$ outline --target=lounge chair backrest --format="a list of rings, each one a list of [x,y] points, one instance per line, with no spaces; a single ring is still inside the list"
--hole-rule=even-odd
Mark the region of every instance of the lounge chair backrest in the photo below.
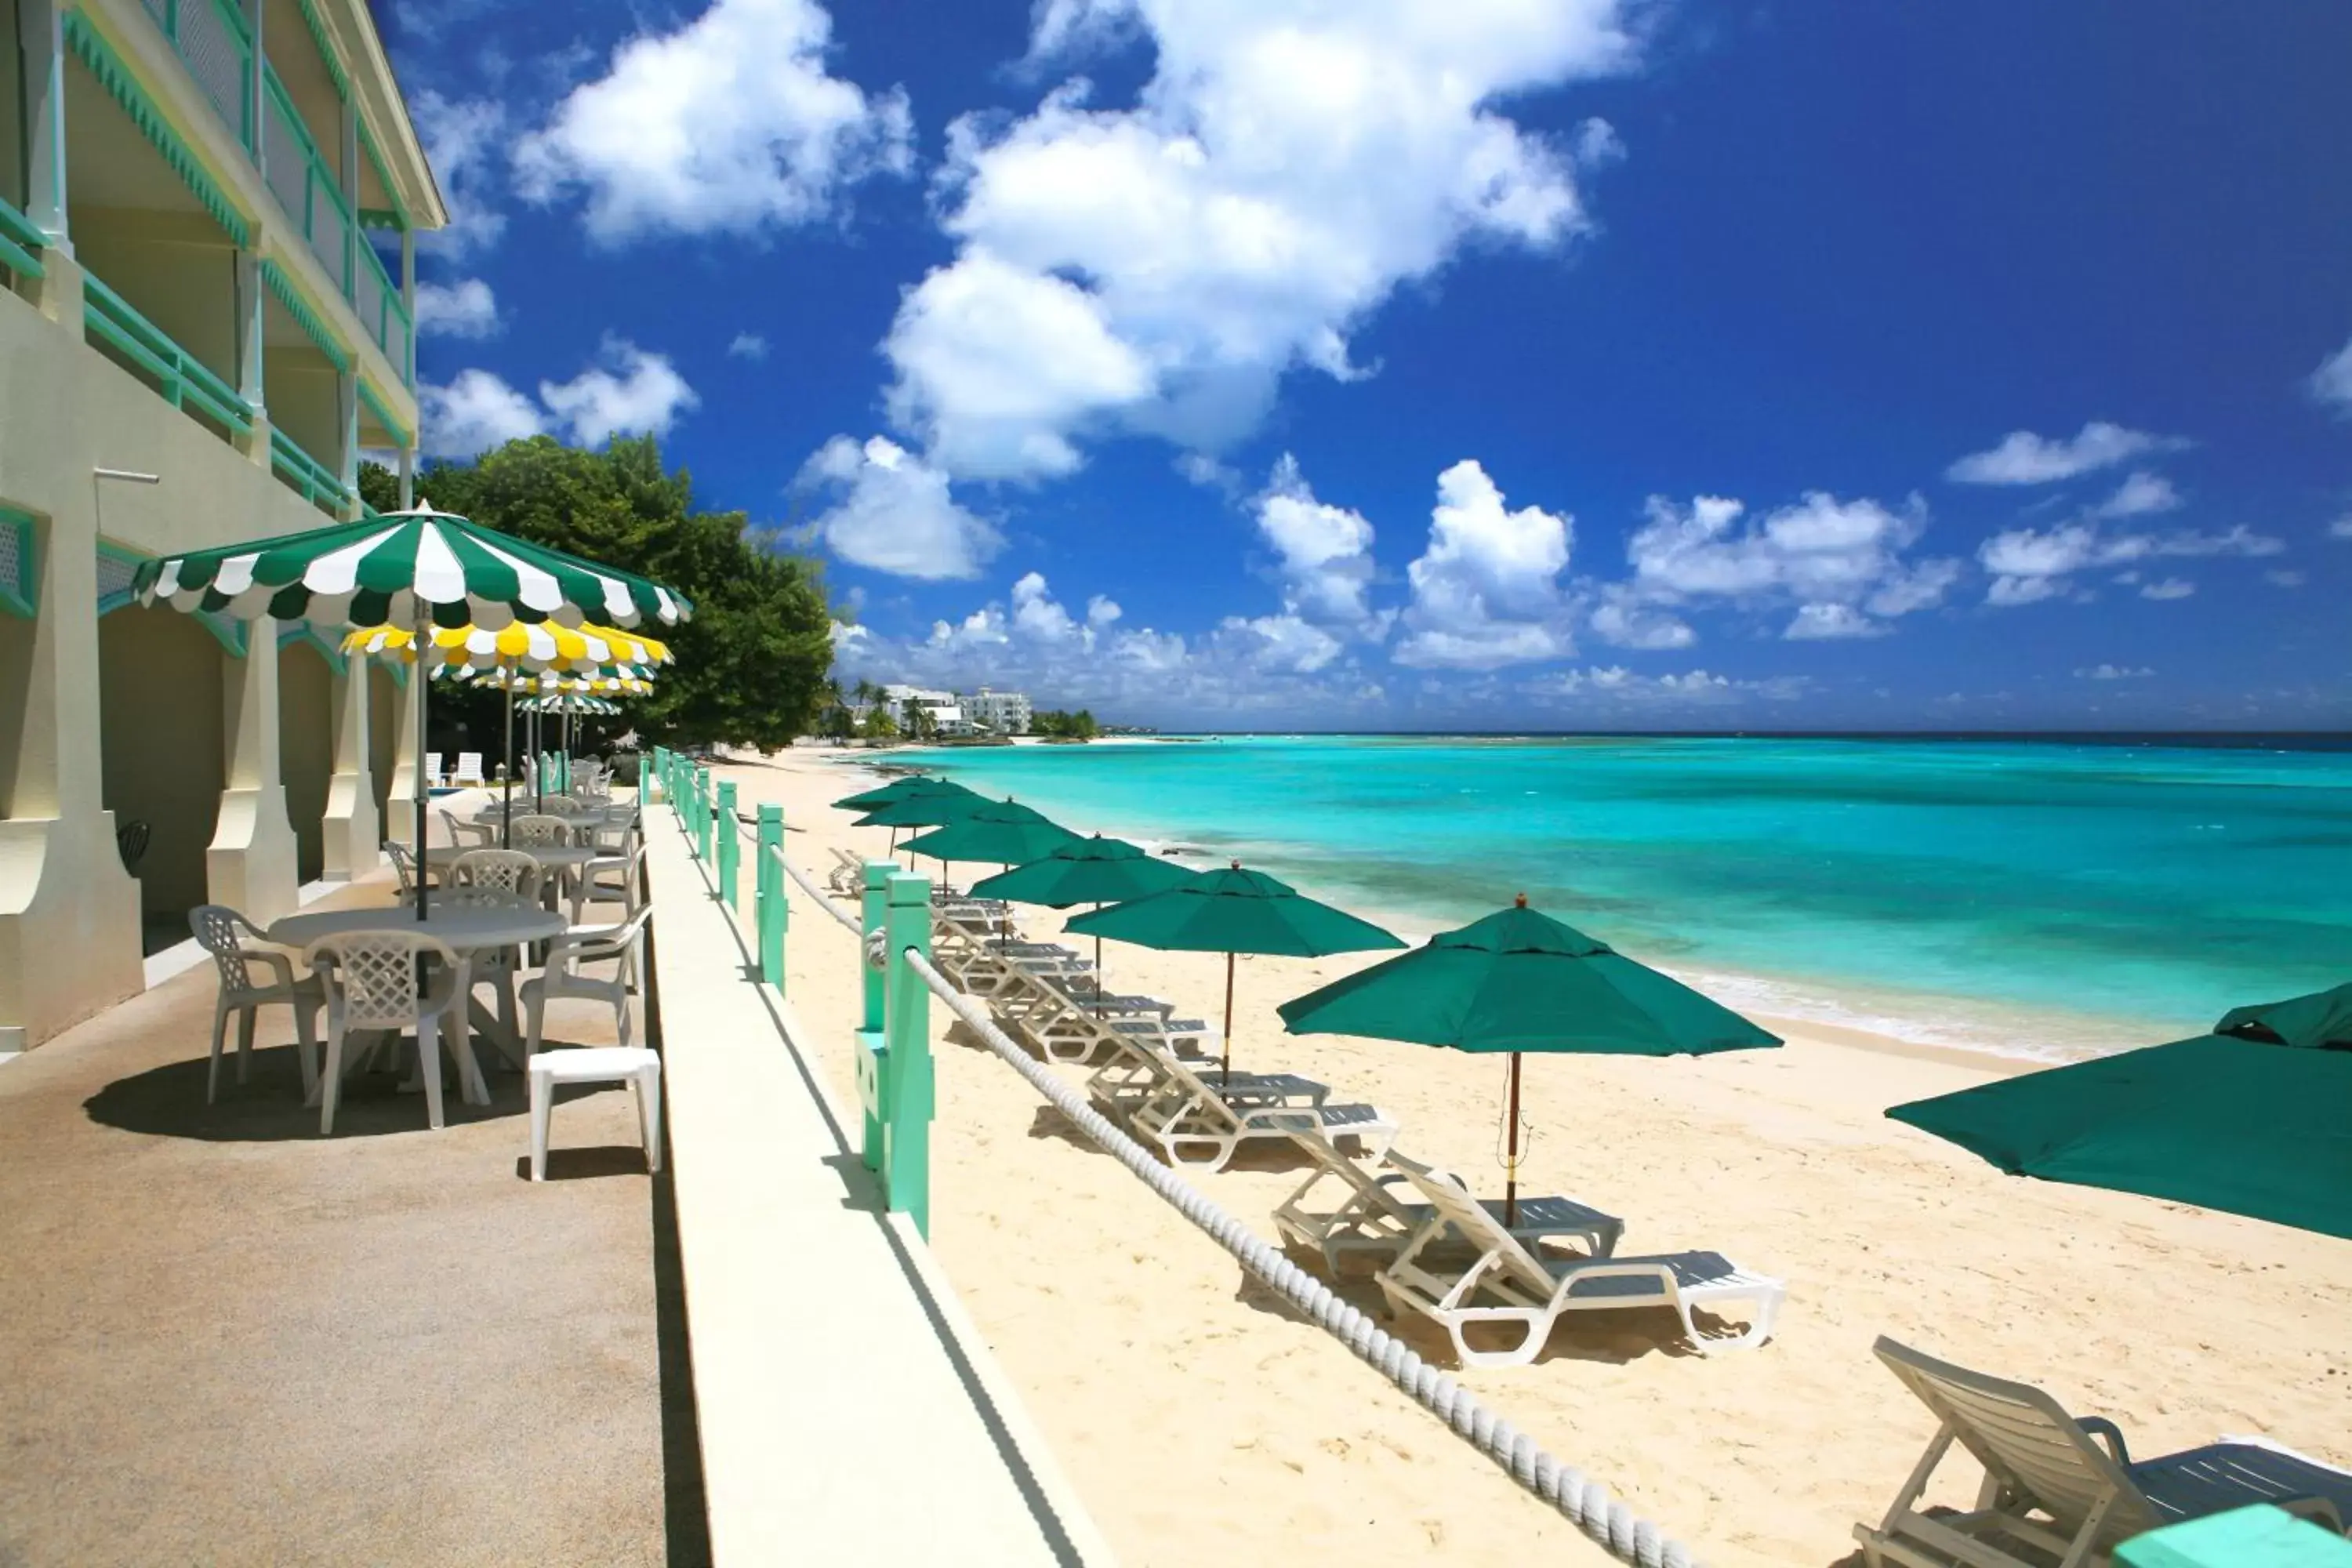
[[[436,752],[426,752],[425,755],[425,772],[429,782],[437,785],[442,776],[442,753]]]
[[[1929,1357],[1884,1336],[1874,1346],[1877,1357],[1939,1418],[1952,1424],[1956,1437],[2000,1484],[2052,1515],[2065,1534],[2074,1534],[2104,1500],[2113,1496],[2097,1533],[2097,1550],[2166,1522],[2111,1455],[2049,1394],[2031,1385],[1999,1379]]]
[[[1523,1288],[1548,1297],[1558,1284],[1552,1274],[1475,1201],[1465,1186],[1449,1173],[1390,1151],[1384,1156],[1387,1163],[1405,1175],[1413,1187],[1437,1209],[1439,1217],[1454,1226],[1479,1252],[1494,1254],[1501,1267]]]

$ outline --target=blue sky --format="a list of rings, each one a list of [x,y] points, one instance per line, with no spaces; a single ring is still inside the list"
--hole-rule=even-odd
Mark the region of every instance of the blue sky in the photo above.
[[[1609,0],[731,0],[629,8],[390,0],[381,22],[457,221],[424,248],[427,444],[455,457],[540,428],[583,441],[654,429],[710,505],[741,508],[820,553],[853,626],[837,643],[843,676],[1009,685],[1119,720],[1237,728],[2346,727],[2352,708],[2352,193],[2340,153],[2352,141],[2352,6],[2276,6],[2261,23],[2193,0],[2111,8],[2035,0],[1963,6],[1628,4]]]

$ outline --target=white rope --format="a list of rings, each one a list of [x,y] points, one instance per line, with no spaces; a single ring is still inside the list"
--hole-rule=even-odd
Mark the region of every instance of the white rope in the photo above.
[[[827,892],[799,868],[779,854],[778,858],[793,881],[817,903],[819,907],[853,933],[860,930],[862,922],[857,913],[835,902]]]
[[[1091,1103],[1005,1035],[982,1008],[947,981],[924,955],[909,947],[906,959],[952,1012],[1075,1125],[1234,1256],[1248,1270],[1381,1373],[1622,1562],[1646,1568],[1699,1568],[1689,1551],[1575,1468],[1564,1465],[1445,1375],[1210,1199],[1102,1115]],[[798,882],[853,931],[859,922],[836,908],[795,868],[788,867]]]

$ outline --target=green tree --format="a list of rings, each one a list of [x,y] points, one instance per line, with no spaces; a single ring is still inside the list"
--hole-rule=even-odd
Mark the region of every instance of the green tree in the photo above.
[[[645,738],[775,748],[811,730],[828,700],[833,612],[815,561],[784,552],[776,531],[751,526],[745,513],[698,511],[687,471],[666,469],[654,437],[616,437],[602,451],[578,449],[542,436],[508,443],[470,463],[432,463],[417,477],[415,494],[443,510],[674,586],[695,604],[693,620],[677,626],[642,628],[671,644],[677,661],[658,673],[652,695],[632,700],[620,724],[635,727]],[[361,476],[362,497],[382,510],[396,504],[396,480],[381,466],[366,465]]]
[[[868,710],[863,726],[863,735],[868,740],[895,740],[900,735],[898,724],[886,705],[877,704]]]

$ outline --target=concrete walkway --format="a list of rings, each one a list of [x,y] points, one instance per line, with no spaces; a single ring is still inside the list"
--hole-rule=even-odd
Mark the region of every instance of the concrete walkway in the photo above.
[[[656,898],[656,966],[683,1276],[712,1555],[719,1565],[875,1562],[894,1567],[1108,1564],[1112,1560],[911,1224],[881,1211],[879,1190],[857,1157],[856,1112],[829,1100],[800,1023],[772,990],[751,981],[749,947],[664,805],[646,810],[649,870]]]

